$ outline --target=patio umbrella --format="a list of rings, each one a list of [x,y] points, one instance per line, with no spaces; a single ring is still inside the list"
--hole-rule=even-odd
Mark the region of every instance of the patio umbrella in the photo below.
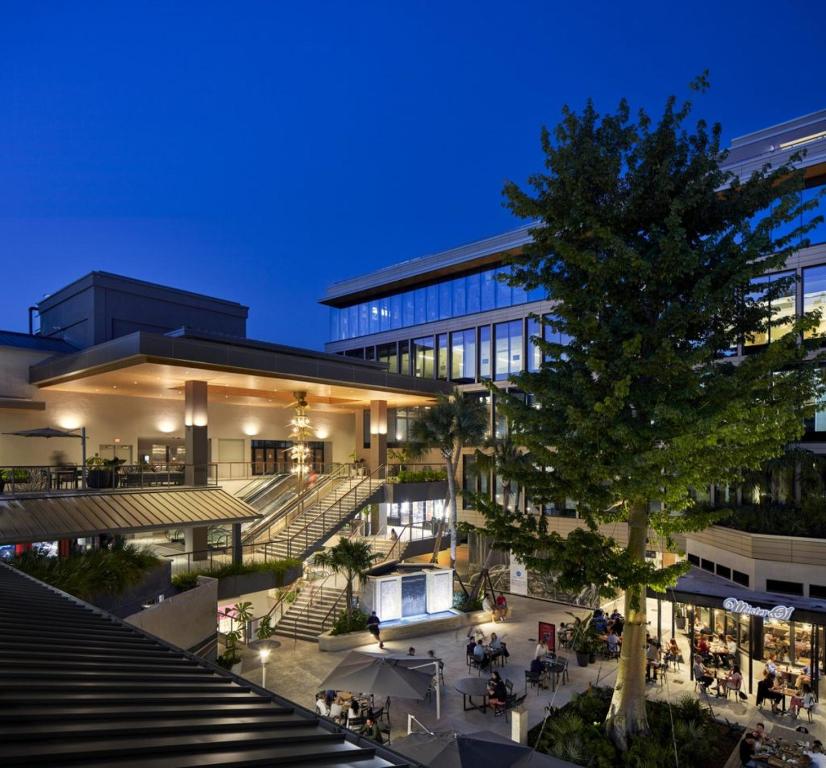
[[[573,764],[545,754],[537,753],[530,748],[488,730],[468,734],[452,733],[431,734],[427,733],[414,733],[393,741],[393,749],[431,768],[501,768],[506,765],[512,768],[577,768]]]
[[[431,671],[424,672],[407,668],[394,659],[371,656],[356,651],[349,653],[318,687],[325,690],[342,690],[373,694],[380,697],[393,697],[423,699],[430,687],[433,675]]]
[[[14,432],[5,432],[4,435],[27,437],[56,438],[60,437],[75,438],[82,439],[83,435],[68,431],[56,429],[49,427],[26,430],[22,430]]]

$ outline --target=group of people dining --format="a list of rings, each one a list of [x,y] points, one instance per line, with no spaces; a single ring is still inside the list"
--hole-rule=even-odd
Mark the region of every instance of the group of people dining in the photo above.
[[[699,654],[704,663],[719,667],[733,667],[737,657],[737,643],[731,635],[698,633],[695,637],[694,648],[695,654]]]
[[[809,749],[775,738],[771,738],[766,734],[764,723],[757,723],[754,728],[746,732],[739,746],[739,754],[741,765],[745,768],[764,768],[768,765],[771,758],[778,756],[783,763],[791,761],[799,765],[809,765],[818,768],[826,768],[826,755],[823,750],[823,744],[818,740],[814,740]],[[807,759],[807,762],[801,762],[801,758]]]
[[[483,635],[470,635],[466,648],[466,653],[469,665],[472,659],[482,669],[487,669],[497,660],[504,662],[510,655],[506,644],[493,632],[486,643]]]
[[[316,695],[315,709],[316,713],[324,717],[331,719],[338,724],[354,729],[355,726],[363,726],[367,715],[370,711],[370,705],[368,699],[356,697],[350,692],[332,690],[320,692]]]
[[[777,664],[773,654],[764,667],[762,679],[758,682],[756,703],[760,706],[767,699],[770,703],[774,714],[780,714],[779,703],[784,700],[786,696],[790,696],[788,711],[792,717],[798,718],[800,709],[811,710],[815,703],[815,698],[812,688],[812,680],[809,668],[805,667],[796,677],[778,670]]]

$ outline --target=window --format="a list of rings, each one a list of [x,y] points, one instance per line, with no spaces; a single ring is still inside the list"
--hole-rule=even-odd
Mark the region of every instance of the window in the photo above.
[[[470,329],[451,333],[450,337],[451,353],[451,379],[456,382],[465,383],[473,382],[476,377],[476,329]]]
[[[367,335],[369,332],[369,307],[367,303],[358,304],[358,327],[360,336]]]
[[[421,324],[427,322],[427,294],[425,288],[420,288],[415,290],[414,295],[414,312],[415,324]]]
[[[791,582],[781,580],[767,579],[766,582],[766,587],[767,591],[785,594],[803,596],[803,583]]]
[[[697,555],[689,554],[688,553],[687,558],[688,562],[692,564],[692,565],[699,566],[700,564],[700,559]]]
[[[448,338],[447,334],[439,334],[437,337],[437,378],[443,380],[447,380],[448,376]]]
[[[439,317],[439,285],[431,285],[426,288],[427,321],[429,322],[436,321]]]
[[[506,416],[501,411],[499,407],[499,397],[497,396],[494,400],[494,437],[497,439],[505,439],[508,435],[508,425]]]
[[[736,570],[732,570],[732,580],[737,583],[747,587],[749,586],[750,580],[748,575]]]
[[[511,287],[507,281],[507,279],[511,272],[510,267],[502,267],[496,270],[496,304],[497,308],[502,308],[511,306],[512,302],[512,291]]]
[[[402,327],[402,303],[403,297],[400,295],[395,295],[390,298],[390,327],[393,329],[398,329]]]
[[[363,448],[367,449],[370,448],[370,430],[371,422],[369,409],[363,409]]]
[[[381,332],[382,331],[390,330],[391,326],[391,321],[390,298],[384,298],[379,301],[379,319]]]
[[[785,280],[785,287],[780,295],[774,298],[771,307],[771,321],[781,321],[780,325],[770,327],[747,338],[743,343],[746,348],[762,345],[777,340],[791,331],[791,327],[795,317],[795,304],[796,292],[794,276],[795,272],[783,272],[759,278],[752,282],[756,289],[749,296],[758,301],[770,285],[780,282]]]
[[[715,568],[715,563],[711,561],[705,559],[701,559],[701,568],[714,574]]]
[[[364,359],[364,348],[359,348],[355,349],[346,350],[344,353],[345,356],[355,358]]]
[[[481,495],[485,495],[489,494],[490,480],[488,473],[480,472],[474,456],[470,455],[463,456],[462,475],[462,489],[467,492]],[[474,509],[473,505],[467,495],[463,494],[462,498],[463,509]]]
[[[540,333],[542,329],[538,320],[532,318],[528,318],[527,324],[528,348],[528,371],[535,372],[540,369],[542,361],[542,352],[538,345],[533,340],[534,337],[541,337]]]
[[[381,330],[380,319],[380,302],[375,300],[368,303],[369,321],[369,333],[372,334],[379,332]]]
[[[826,265],[803,269],[803,309],[804,313],[812,312],[816,310],[821,310],[821,316],[819,326],[815,329],[806,333],[806,338],[811,338],[815,336],[826,335]]]
[[[486,438],[490,436],[490,423],[491,401],[491,395],[487,392],[466,392],[463,396],[469,400],[474,400],[484,405],[488,413],[488,427],[485,434]]]
[[[399,351],[400,373],[404,375],[410,375],[410,341],[404,340],[399,342]]]
[[[506,380],[523,369],[523,341],[522,320],[517,320],[506,323],[500,323],[495,325],[495,380]]]
[[[720,576],[727,579],[731,579],[731,568],[727,567],[717,563],[716,569],[716,573]]]
[[[365,359],[370,360],[375,360],[375,346],[370,346],[365,349]]]
[[[439,284],[439,319],[446,319],[452,317],[452,285],[451,281],[446,281]]]
[[[379,345],[376,348],[378,361],[387,364],[389,373],[398,373],[398,357],[396,343],[392,343]]]
[[[460,316],[466,314],[466,282],[467,278],[463,277],[452,280],[451,284],[453,308],[453,316]]]
[[[408,409],[400,408],[388,409],[387,415],[388,421],[388,445],[398,445],[407,442],[409,438],[409,427],[416,417],[417,409],[413,408]]]
[[[469,275],[465,278],[466,298],[466,309],[467,313],[478,313],[481,309],[481,275],[478,273]]]
[[[415,291],[407,291],[402,298],[402,325],[405,327],[415,325]]]
[[[434,341],[433,337],[425,337],[413,340],[413,358],[414,374],[416,377],[429,378],[433,378],[435,371]]]
[[[491,349],[490,326],[483,326],[479,328],[479,375],[480,379],[491,379]]]
[[[809,597],[813,598],[826,599],[826,586],[821,585],[809,584]]]
[[[497,285],[495,277],[495,272],[492,270],[488,270],[480,274],[481,282],[481,310],[484,311],[496,308],[496,291]]]

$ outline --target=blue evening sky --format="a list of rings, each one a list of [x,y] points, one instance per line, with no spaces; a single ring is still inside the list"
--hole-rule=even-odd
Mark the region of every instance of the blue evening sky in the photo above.
[[[505,179],[523,180],[540,167],[539,126],[556,123],[563,103],[578,107],[591,95],[599,108],[612,109],[621,95],[656,112],[669,92],[685,93],[688,80],[708,66],[714,88],[698,100],[697,113],[722,122],[727,139],[826,106],[826,4],[820,2],[574,3],[538,2],[206,2],[29,2],[6,0],[0,23],[0,328],[26,330],[26,306],[91,270],[106,270],[235,300],[250,305],[250,336],[316,348],[327,339],[327,310],[315,303],[329,282],[503,231],[518,224],[502,206],[501,191]]]

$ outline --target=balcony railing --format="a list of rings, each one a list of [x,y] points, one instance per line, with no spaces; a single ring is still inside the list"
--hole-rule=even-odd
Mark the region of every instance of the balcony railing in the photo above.
[[[218,486],[217,465],[146,465],[139,465],[98,466],[92,467],[66,466],[23,465],[0,467],[0,495],[9,496],[46,493],[76,493],[80,491],[97,491],[143,489],[192,485]]]

